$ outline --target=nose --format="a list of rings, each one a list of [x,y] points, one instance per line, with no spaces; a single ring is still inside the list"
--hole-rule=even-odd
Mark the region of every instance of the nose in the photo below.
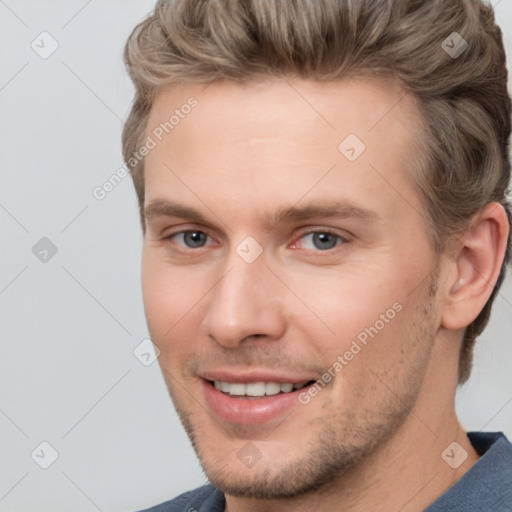
[[[283,334],[286,326],[282,298],[284,293],[282,284],[268,268],[263,254],[251,263],[247,263],[233,250],[224,270],[224,275],[215,286],[209,296],[209,303],[202,322],[202,327],[205,333],[220,345],[226,348],[236,348],[245,339],[256,336],[271,339],[279,339]]]

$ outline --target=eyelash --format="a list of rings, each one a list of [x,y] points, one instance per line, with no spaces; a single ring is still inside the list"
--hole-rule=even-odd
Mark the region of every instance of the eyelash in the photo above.
[[[310,251],[317,253],[332,253],[337,248],[347,243],[348,242],[347,238],[343,237],[338,233],[332,230],[326,229],[320,229],[318,230],[313,230],[302,233],[296,240],[300,240],[307,236],[313,236],[316,234],[325,234],[335,238],[336,239],[336,243],[334,247],[322,250],[320,249],[304,249]],[[295,245],[296,241],[292,244]]]
[[[349,241],[338,233],[332,230],[328,229],[319,229],[317,230],[313,230],[302,233],[296,240],[300,240],[306,236],[310,235],[319,234],[325,234],[336,237],[340,242],[333,247],[328,249],[323,250],[319,249],[305,249],[308,251],[312,251],[318,253],[331,253],[335,248],[345,244]],[[164,240],[172,241],[176,237],[179,235],[183,235],[187,233],[198,233],[205,234],[208,238],[213,238],[205,232],[200,230],[191,229],[187,229],[172,233],[164,237]],[[179,246],[186,251],[193,251],[204,248],[204,246],[194,248]],[[292,244],[295,245],[296,241]]]

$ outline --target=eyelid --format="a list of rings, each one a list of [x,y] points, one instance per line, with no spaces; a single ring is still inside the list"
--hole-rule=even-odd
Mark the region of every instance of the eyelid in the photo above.
[[[313,252],[323,252],[327,253],[333,250],[343,244],[349,242],[350,237],[340,233],[333,228],[319,228],[310,228],[298,234],[295,238],[295,240],[292,245],[293,246],[301,239],[308,235],[319,233],[324,233],[332,235],[338,238],[342,243],[335,246],[335,247],[323,251],[319,250]],[[305,250],[311,250],[310,248]]]
[[[292,242],[291,247],[294,248],[298,241],[308,235],[311,235],[317,233],[324,233],[332,235],[338,238],[341,242],[332,248],[324,250],[306,249],[303,250],[319,253],[332,253],[337,248],[350,241],[350,237],[342,234],[333,228],[323,228],[321,227],[315,228],[306,228],[294,238],[294,242]],[[204,234],[211,240],[216,240],[206,229],[194,227],[181,227],[179,230],[170,232],[162,236],[162,240],[171,240],[178,235],[189,232],[199,232]],[[208,247],[208,245],[197,248],[189,248],[179,245],[178,246],[185,250],[196,251],[205,247]],[[214,246],[219,244],[217,241]]]
[[[171,240],[175,237],[181,234],[191,232],[197,232],[205,234],[211,241],[216,239],[209,233],[207,229],[200,228],[194,227],[182,227],[176,231],[171,231],[167,233],[162,236],[162,240]],[[196,249],[182,247],[183,249],[198,250]]]
[[[169,225],[164,229],[162,231],[162,238],[170,237],[184,232],[195,231],[202,232],[206,234],[211,237],[210,230],[208,227],[201,225],[193,223],[180,223],[182,224]]]

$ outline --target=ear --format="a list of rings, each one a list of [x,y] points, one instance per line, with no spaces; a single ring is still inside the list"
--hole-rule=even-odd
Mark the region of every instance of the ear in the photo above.
[[[460,244],[454,258],[449,264],[447,288],[442,310],[441,326],[450,330],[463,329],[473,322],[485,305],[493,289],[498,278],[504,257],[510,228],[505,209],[499,203],[490,203],[474,216],[469,227],[459,238]]]

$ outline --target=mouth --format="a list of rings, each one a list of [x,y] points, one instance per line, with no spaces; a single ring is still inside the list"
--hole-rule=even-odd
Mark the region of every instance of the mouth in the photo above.
[[[298,382],[299,383],[281,383],[272,381],[264,382],[265,381],[243,383],[241,382],[236,382],[216,381],[206,381],[217,390],[227,396],[242,399],[260,399],[281,394],[287,394],[292,393],[313,384],[314,380]]]
[[[259,381],[251,382],[233,382],[221,380],[208,380],[202,377],[201,382],[203,390],[203,395],[208,411],[213,417],[226,423],[242,425],[261,425],[290,413],[295,409],[299,412],[305,410],[298,396],[318,381],[313,380],[294,382]]]

